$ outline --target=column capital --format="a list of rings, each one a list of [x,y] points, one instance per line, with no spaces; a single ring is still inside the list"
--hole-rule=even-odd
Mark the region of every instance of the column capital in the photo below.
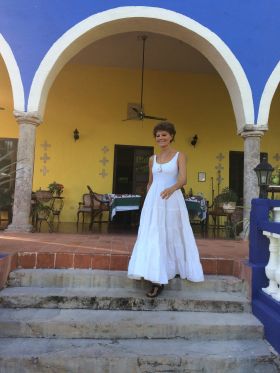
[[[15,110],[13,113],[16,120],[18,124],[28,124],[33,125],[37,127],[38,126],[42,123],[42,119],[38,112],[26,112]]]
[[[246,132],[256,132],[260,131],[264,133],[264,132],[268,131],[268,126],[266,125],[249,124],[245,124],[243,128],[238,132],[238,135],[241,135],[243,138],[243,133]]]
[[[263,137],[264,133],[264,131],[258,130],[252,130],[254,131],[246,130],[248,131],[244,131],[240,133],[240,136],[244,139],[245,139],[249,137]]]

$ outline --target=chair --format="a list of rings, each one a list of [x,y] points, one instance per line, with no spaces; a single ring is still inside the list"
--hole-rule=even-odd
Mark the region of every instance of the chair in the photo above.
[[[84,225],[85,214],[89,214],[91,217],[92,213],[92,205],[91,198],[89,193],[86,194],[83,194],[82,198],[82,202],[79,202],[79,207],[77,213],[77,229],[78,231],[78,227],[80,218],[80,214],[82,214],[82,228]]]
[[[243,215],[243,206],[236,206],[236,207],[233,213],[232,213],[227,225],[226,226],[226,234],[228,238],[232,238],[236,239],[237,236],[242,232],[243,228],[243,222],[244,224]]]
[[[64,201],[63,197],[58,196],[54,196],[56,197],[53,197],[52,210],[52,225],[54,229],[55,217],[57,220],[57,231],[60,224],[60,215],[64,205]]]
[[[51,192],[49,191],[45,191],[41,190],[34,193],[35,199],[35,203],[33,209],[33,214],[32,221],[35,227],[36,231],[40,232],[42,223],[44,220],[48,225],[49,229],[49,233],[53,231],[53,221],[52,214],[53,200],[53,196]]]
[[[215,231],[224,230],[225,234],[227,238],[235,238],[242,231],[243,213],[243,206],[237,206],[233,212],[225,212],[222,207],[218,207],[214,205],[214,209],[211,211],[209,211],[209,216],[211,216],[213,220],[213,233],[215,238],[217,232]],[[223,221],[219,221],[222,217]]]
[[[109,221],[109,216],[107,220],[103,221],[101,220],[103,215],[103,212],[110,212],[110,200],[106,194],[100,194],[93,191],[91,187],[87,185],[89,192],[91,200],[91,219],[89,227],[90,230],[93,226],[94,220],[98,215],[99,217],[99,224],[102,223],[108,223]]]

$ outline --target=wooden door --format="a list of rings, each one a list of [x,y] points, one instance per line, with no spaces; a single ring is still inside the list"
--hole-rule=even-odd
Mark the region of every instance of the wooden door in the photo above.
[[[122,194],[129,193],[136,194],[145,195],[146,191],[146,187],[148,182],[149,172],[148,164],[149,158],[153,153],[154,151],[153,147],[136,146],[124,145],[115,145],[114,166],[113,193]]]
[[[244,152],[242,151],[230,151],[229,154],[229,187],[237,193],[238,197],[238,202],[236,202],[240,205],[243,205],[243,193],[244,171]],[[262,160],[264,156],[268,157],[267,153],[262,152],[260,155],[260,161]]]

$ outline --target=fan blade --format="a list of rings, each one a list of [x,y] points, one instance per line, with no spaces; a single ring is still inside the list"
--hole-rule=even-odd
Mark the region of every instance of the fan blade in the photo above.
[[[1,107],[0,106],[0,110],[5,110],[5,108]]]
[[[132,111],[133,109],[137,114],[138,116],[140,112],[136,107],[132,107]]]
[[[148,119],[150,119],[162,121],[166,121],[168,119],[164,118],[158,117],[146,115],[143,115],[143,118]]]

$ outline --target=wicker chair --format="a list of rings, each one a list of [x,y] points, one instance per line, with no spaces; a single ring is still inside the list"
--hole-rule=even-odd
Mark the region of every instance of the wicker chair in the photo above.
[[[80,216],[82,213],[82,227],[84,226],[85,218],[86,213],[90,216],[90,220],[89,229],[91,229],[96,217],[99,216],[99,220],[98,223],[108,222],[110,220],[102,220],[103,212],[107,211],[108,212],[110,208],[110,202],[106,196],[106,195],[93,192],[90,186],[87,186],[89,193],[83,194],[82,200],[79,204],[77,215],[77,231],[78,229],[80,220]]]
[[[109,221],[110,201],[110,200],[106,194],[100,194],[93,191],[91,187],[88,184],[87,186],[91,200],[91,209],[92,207],[91,214],[91,219],[89,227],[89,229],[91,229],[95,220],[96,217],[99,216],[99,223],[108,223]],[[106,220],[102,220],[103,214],[104,212],[108,212],[108,219]]]
[[[80,217],[80,214],[82,214],[82,227],[84,226],[85,218],[85,214],[92,215],[92,205],[91,198],[89,193],[85,194],[83,194],[82,198],[82,202],[79,202],[79,205],[77,213],[77,231],[78,229]]]

